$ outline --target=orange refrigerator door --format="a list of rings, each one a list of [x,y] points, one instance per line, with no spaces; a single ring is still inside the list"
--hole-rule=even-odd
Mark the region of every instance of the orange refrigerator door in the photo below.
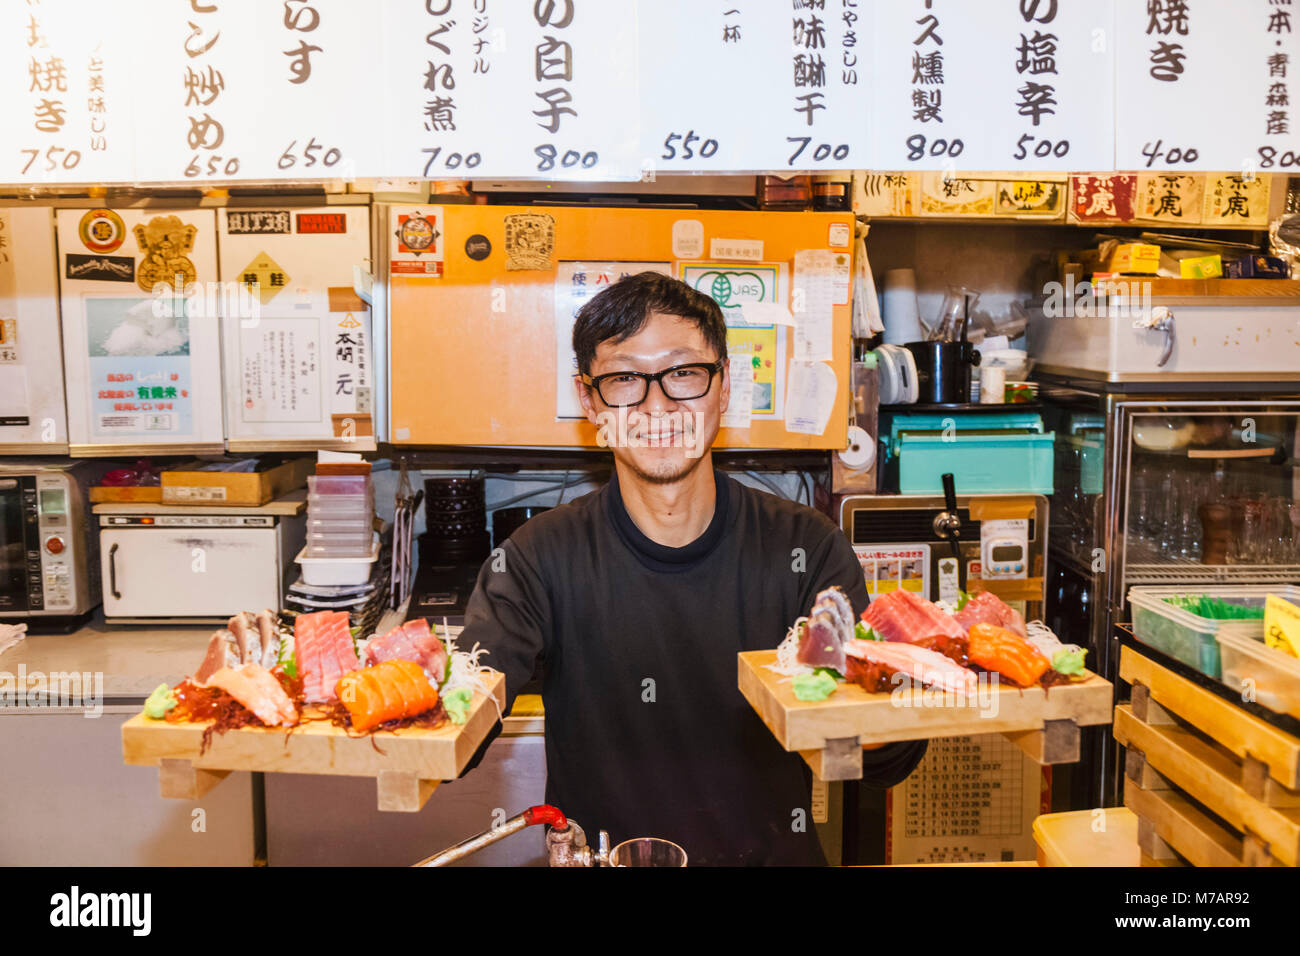
[[[557,388],[573,388],[567,375],[558,382],[557,311],[570,309],[569,286],[579,265],[630,263],[629,272],[654,266],[708,290],[709,271],[748,270],[778,278],[778,303],[789,308],[795,253],[811,249],[850,257],[854,218],[849,213],[759,212],[568,207],[447,205],[440,207],[440,275],[390,274],[390,438],[398,446],[442,445],[596,447],[598,430],[585,420],[557,417]],[[831,366],[837,382],[833,411],[822,435],[787,431],[783,416],[754,414],[749,428],[722,428],[714,447],[793,449],[841,449],[846,446],[849,400],[851,293],[841,282],[834,297]],[[766,394],[789,379],[775,367],[789,364],[795,332],[784,327],[779,360],[756,333],[738,333],[755,352],[755,380],[774,410],[783,406],[784,396]],[[711,259],[709,254],[753,254],[762,246],[759,262]],[[397,231],[403,206],[390,207],[389,232]],[[736,332],[730,333],[729,350],[736,351]],[[562,315],[566,335],[572,319]]]

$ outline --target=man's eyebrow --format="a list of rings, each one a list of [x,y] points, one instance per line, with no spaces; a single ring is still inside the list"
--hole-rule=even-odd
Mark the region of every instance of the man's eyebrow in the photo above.
[[[613,354],[608,357],[608,361],[630,362],[636,362],[645,361],[642,357],[619,352]],[[666,354],[665,358],[670,359],[681,356],[691,357],[697,354],[696,350],[688,348],[679,348],[671,351]]]

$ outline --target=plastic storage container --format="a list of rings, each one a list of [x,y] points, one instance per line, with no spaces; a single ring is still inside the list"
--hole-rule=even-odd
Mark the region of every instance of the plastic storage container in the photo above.
[[[1139,640],[1211,677],[1219,679],[1221,675],[1220,647],[1217,637],[1221,626],[1230,623],[1237,627],[1246,621],[1200,617],[1167,602],[1165,598],[1203,595],[1251,607],[1263,608],[1267,594],[1273,593],[1293,602],[1300,596],[1300,588],[1290,585],[1280,586],[1258,585],[1189,585],[1178,587],[1154,587],[1136,586],[1129,590],[1129,602],[1132,607],[1134,633]]]
[[[312,475],[307,478],[309,494],[316,495],[350,495],[363,494],[372,495],[373,491],[372,478],[368,475],[342,476],[326,476]]]
[[[373,496],[361,494],[327,494],[323,495],[309,494],[307,500],[309,517],[337,517],[373,515],[374,507]]]
[[[1264,627],[1262,622],[1228,622],[1217,633],[1222,669],[1221,681],[1234,690],[1242,691],[1244,682],[1249,680],[1254,701],[1275,712],[1300,718],[1300,659],[1267,645],[1264,641]]]
[[[376,539],[369,555],[364,557],[311,557],[307,555],[305,546],[295,559],[300,566],[304,583],[311,585],[331,586],[364,584],[369,581],[374,565],[379,556],[379,543]]]
[[[1044,432],[1041,415],[1028,412],[1002,412],[959,415],[941,413],[896,415],[891,422],[890,452],[898,458],[899,490],[905,494],[942,494],[942,474],[953,472],[958,494],[989,493],[1032,493],[1049,495],[1053,493],[1054,433]]]
[[[328,534],[308,534],[306,541],[306,553],[308,557],[364,557],[370,554],[374,541],[374,531],[367,530],[359,532]]]
[[[307,524],[307,531],[309,535],[322,534],[333,534],[364,533],[372,530],[373,520],[360,513],[354,516],[329,512],[324,517],[309,517]]]

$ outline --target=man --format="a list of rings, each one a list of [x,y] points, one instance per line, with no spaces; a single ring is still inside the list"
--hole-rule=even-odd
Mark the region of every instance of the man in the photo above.
[[[710,449],[729,401],[725,324],[717,303],[682,282],[647,271],[624,279],[593,297],[577,315],[572,339],[580,374],[575,384],[582,407],[612,447],[615,471],[606,487],[532,519],[506,541],[500,560],[485,563],[468,606],[462,647],[480,642],[491,651],[487,663],[504,671],[510,702],[542,658],[548,775],[546,799],[592,832],[605,828],[615,843],[641,835],[670,839],[686,849],[690,865],[825,864],[810,817],[810,778],[799,755],[784,752],[737,689],[737,652],[776,647],[796,618],[807,613],[818,591],[833,584],[844,588],[858,613],[868,602],[863,576],[849,542],[831,521],[812,509],[749,488],[713,469]],[[924,742],[864,749],[864,782],[884,787],[906,778],[924,754]]]

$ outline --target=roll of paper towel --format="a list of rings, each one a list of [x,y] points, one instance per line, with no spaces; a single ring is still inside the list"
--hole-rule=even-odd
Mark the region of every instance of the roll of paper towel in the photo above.
[[[870,468],[874,462],[876,453],[875,442],[867,432],[858,426],[849,426],[848,433],[848,447],[844,450],[839,452],[840,459],[845,466],[851,469],[858,470]]]
[[[882,305],[885,343],[901,345],[924,339],[919,319],[915,272],[911,269],[893,269],[885,272]]]

